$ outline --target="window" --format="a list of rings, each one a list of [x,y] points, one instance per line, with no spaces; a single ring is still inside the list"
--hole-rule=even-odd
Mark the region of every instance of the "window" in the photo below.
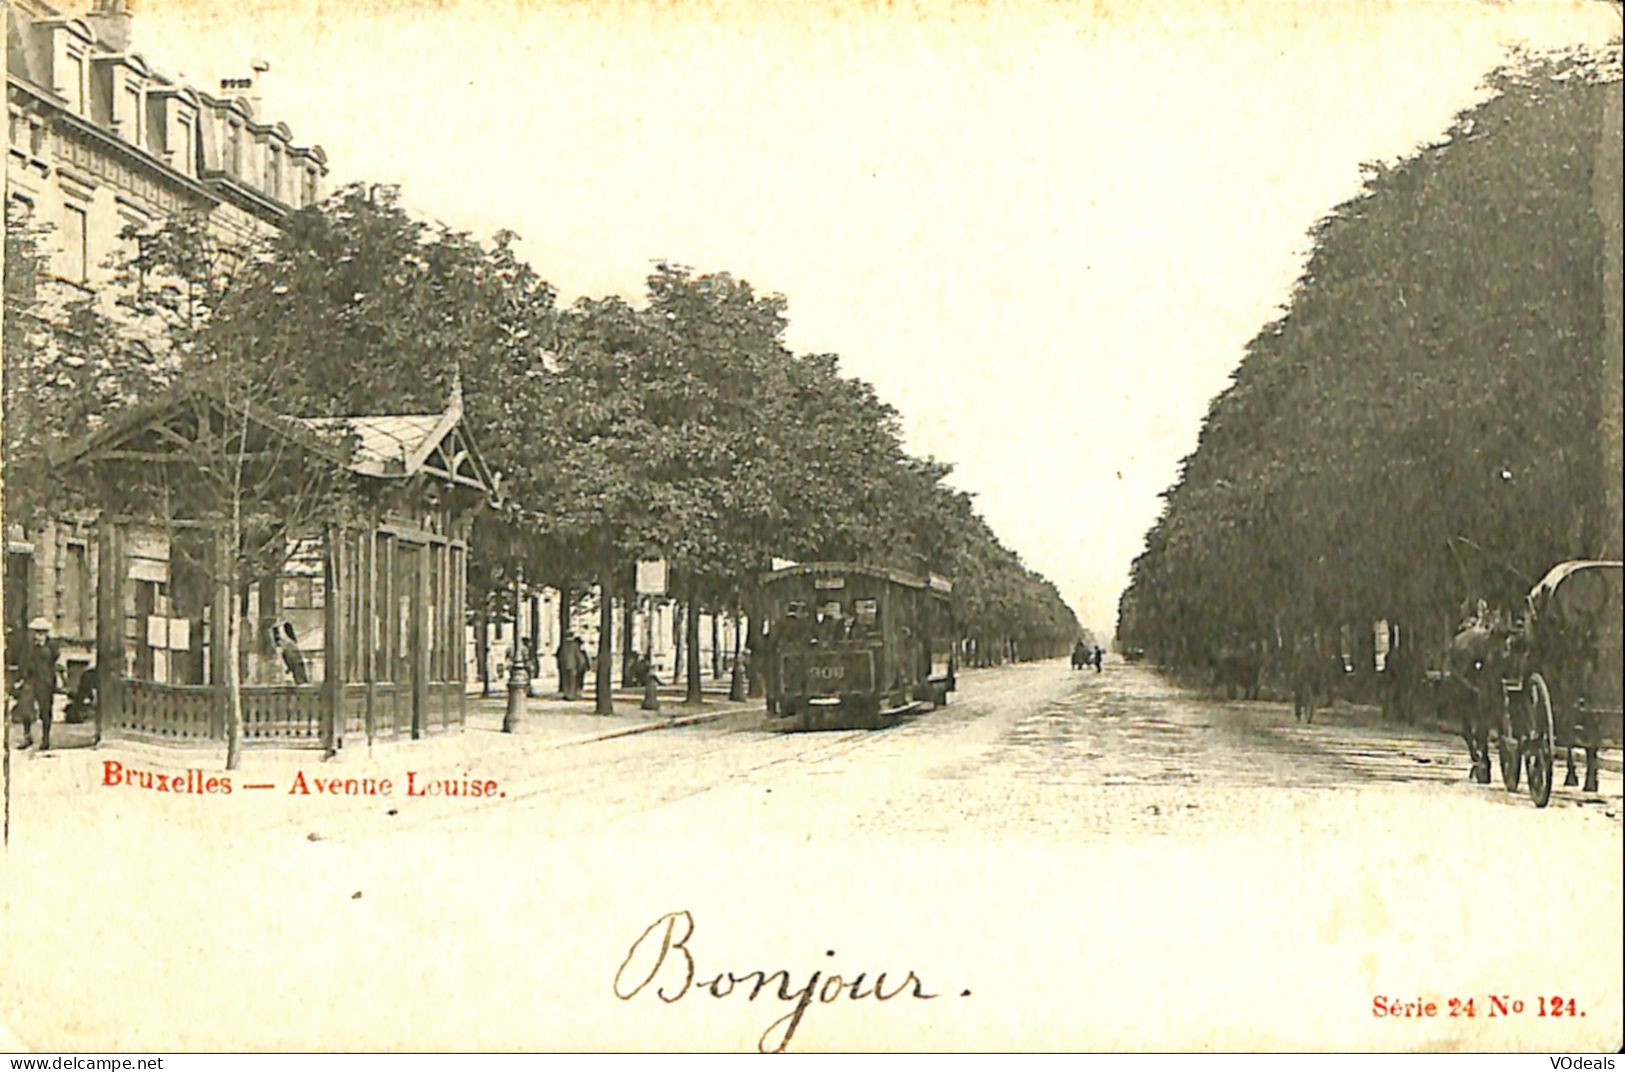
[[[85,110],[85,64],[83,56],[71,51],[67,53],[63,84],[60,88],[67,100],[69,108],[76,113],[83,114]]]
[[[175,166],[184,173],[192,174],[194,169],[193,159],[194,151],[193,129],[189,119],[181,118],[178,123],[179,134]]]
[[[314,204],[318,200],[317,193],[317,172],[313,169],[309,169],[304,172],[304,204]]]
[[[242,126],[237,123],[229,123],[228,127],[226,169],[233,175],[240,175],[241,171]]]
[[[125,89],[123,114],[121,118],[120,131],[127,141],[139,144],[141,136],[141,124],[142,96],[139,87],[127,85]]]
[[[266,193],[272,197],[280,200],[282,196],[282,151],[277,145],[271,145],[268,151],[268,162],[266,182]]]
[[[71,282],[84,284],[88,277],[87,217],[84,209],[69,205],[65,206],[63,218],[63,241],[64,265],[62,275]]]
[[[69,542],[66,546],[60,581],[59,627],[63,635],[77,639],[87,639],[94,636],[94,627],[90,596],[92,590],[86,544]]]

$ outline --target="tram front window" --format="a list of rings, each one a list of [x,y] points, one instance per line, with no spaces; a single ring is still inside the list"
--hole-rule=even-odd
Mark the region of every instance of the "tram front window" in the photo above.
[[[835,599],[819,604],[814,629],[816,637],[822,643],[838,642],[846,638],[847,624],[841,603]]]
[[[874,599],[857,599],[853,605],[853,618],[850,629],[850,637],[855,640],[865,640],[876,632],[878,620],[878,601]]]

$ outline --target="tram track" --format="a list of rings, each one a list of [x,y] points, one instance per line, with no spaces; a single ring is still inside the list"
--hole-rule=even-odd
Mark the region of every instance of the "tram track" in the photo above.
[[[602,826],[732,785],[782,765],[819,762],[860,748],[892,733],[894,729],[785,734],[767,731],[731,730],[703,735],[663,730],[637,742],[616,741],[622,751],[612,755],[595,744],[569,751],[581,759],[566,763],[562,750],[549,755],[544,769],[527,773],[526,782],[542,781],[506,791],[505,797],[447,803],[431,814],[406,817],[404,810],[392,804],[387,826],[378,828],[379,811],[349,815],[329,836],[338,839],[418,833],[461,824],[476,817],[501,813],[507,821],[522,825],[531,817],[554,809],[589,816],[587,826]],[[706,767],[726,758],[727,768],[707,775]],[[778,753],[790,741],[794,751]],[[590,807],[570,807],[588,801],[596,802]],[[620,787],[634,787],[635,791],[622,793]]]

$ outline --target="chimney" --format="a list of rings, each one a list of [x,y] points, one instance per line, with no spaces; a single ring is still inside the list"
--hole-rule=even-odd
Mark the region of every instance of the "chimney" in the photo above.
[[[129,9],[129,0],[95,0],[93,10],[84,16],[99,41],[115,53],[127,52],[130,48],[132,15]]]
[[[270,69],[270,63],[261,59],[256,59],[251,62],[252,75],[248,77],[222,78],[220,84],[222,95],[231,98],[241,97],[247,100],[256,119],[262,120],[263,93],[262,84],[265,76]]]

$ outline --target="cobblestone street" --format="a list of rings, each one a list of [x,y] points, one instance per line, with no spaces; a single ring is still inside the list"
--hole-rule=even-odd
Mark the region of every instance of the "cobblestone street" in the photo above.
[[[585,744],[578,730],[554,740],[537,724],[517,740],[483,729],[330,763],[250,752],[240,779],[276,788],[209,799],[98,785],[106,760],[180,772],[184,756],[112,748],[14,756],[13,842],[4,858],[9,947],[0,1021],[28,1048],[275,1048],[397,1035],[400,1047],[753,1049],[795,1002],[692,990],[670,1005],[648,991],[620,1001],[611,987],[636,938],[668,913],[689,912],[698,982],[723,971],[788,970],[793,994],[813,971],[915,973],[934,998],[812,1006],[787,1048],[1599,1048],[1617,1044],[1621,1022],[1621,779],[1613,751],[1597,796],[1559,788],[1550,808],[1468,780],[1461,742],[1429,729],[1368,724],[1367,711],[1342,707],[1303,727],[1281,703],[1218,702],[1171,685],[1154,670],[1109,662],[1103,675],[1050,662],[966,673],[951,705],[888,731],[782,734],[757,710],[716,704],[716,720]],[[496,781],[500,795],[471,799],[289,794],[292,777],[403,778],[406,771]],[[1558,995],[1577,998],[1576,1017],[1485,1017],[1487,995]],[[1400,1002],[1477,998],[1474,1017],[1378,1018],[1372,1002],[1385,994]],[[153,927],[193,939],[155,951],[138,940]],[[374,993],[363,1016],[339,998],[360,985]],[[683,980],[670,963],[654,974],[673,991]],[[189,763],[219,769],[213,753]]]

